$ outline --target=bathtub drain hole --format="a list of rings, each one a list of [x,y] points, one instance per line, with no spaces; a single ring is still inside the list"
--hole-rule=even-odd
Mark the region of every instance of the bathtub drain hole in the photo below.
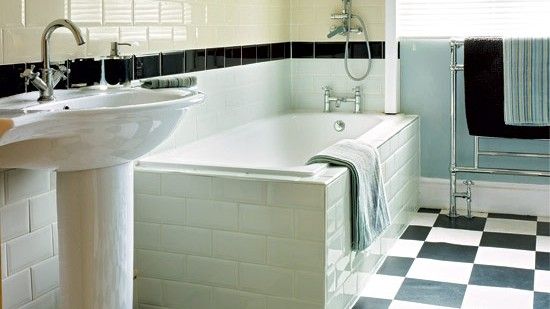
[[[345,130],[345,126],[346,126],[344,121],[340,120],[339,120],[334,123],[334,128],[337,132],[341,132]]]

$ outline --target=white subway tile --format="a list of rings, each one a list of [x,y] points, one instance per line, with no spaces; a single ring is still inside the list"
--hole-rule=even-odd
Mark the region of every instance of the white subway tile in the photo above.
[[[277,309],[281,308],[288,309],[318,309],[323,307],[320,303],[316,303],[301,301],[300,300],[283,298],[268,297],[267,309]]]
[[[137,281],[135,281],[137,286],[137,292],[139,303],[146,304],[155,305],[159,306],[162,305],[162,300],[163,296],[162,289],[162,282],[161,280],[142,277],[138,277]]]
[[[2,280],[6,278],[7,276],[7,260],[6,249],[6,245],[4,242],[0,247],[0,251],[1,273],[1,278]]]
[[[36,263],[53,256],[52,231],[51,226],[49,226],[12,240],[7,243],[8,274],[13,274]]]
[[[140,222],[135,222],[134,229],[135,237],[134,244],[135,248],[144,249],[157,250],[161,248],[161,224],[146,223]]]
[[[142,0],[134,0],[134,24],[158,24],[160,20],[160,7],[159,2],[154,1]]]
[[[293,217],[291,209],[271,207],[251,205],[239,205],[239,220],[240,230],[244,232],[258,233],[262,234],[280,236],[292,237],[294,233],[293,228]]]
[[[0,27],[20,27],[24,26],[23,12],[24,8],[24,0],[2,0],[0,3]]]
[[[160,195],[161,178],[161,174],[152,172],[135,171],[134,177],[135,187],[135,193],[137,194]],[[131,36],[127,38],[121,40],[133,41]],[[122,30],[126,28],[121,28],[121,35],[126,32]]]
[[[295,296],[300,299],[318,303],[323,301],[325,293],[324,286],[325,279],[323,273],[324,272],[302,272],[300,271],[295,273]]]
[[[239,263],[239,288],[247,291],[269,295],[288,297],[292,296],[294,287],[293,274],[291,270],[276,267],[261,265],[243,263]]]
[[[70,11],[70,19],[75,22],[80,24],[95,25],[100,25],[102,22],[102,0],[71,0]]]
[[[179,24],[183,23],[183,4],[178,2],[174,2],[162,1],[160,4],[160,22],[163,24]]]
[[[120,38],[121,42],[131,43],[133,46],[122,46],[120,49],[121,54],[125,55],[138,54],[144,54],[149,50],[148,45],[148,33],[147,35],[148,27],[127,26],[129,27],[120,27]],[[137,193],[156,194],[160,194],[160,173],[155,173],[139,172],[139,178],[138,176],[138,172],[136,172],[136,191],[141,191]]]
[[[343,229],[339,229],[331,238],[327,239],[326,245],[327,249],[326,264],[328,268],[336,264],[345,254],[345,245],[346,241],[344,238],[345,234]]]
[[[172,197],[138,194],[135,198],[135,220],[139,221],[155,223],[175,224],[182,225],[186,223],[186,200],[182,198],[176,198]]]
[[[149,26],[148,30],[149,38],[148,45],[149,52],[165,51],[173,49],[173,32],[172,27]]]
[[[57,220],[56,197],[56,191],[50,191],[50,192],[43,194],[39,196],[33,197],[29,200],[30,208],[30,226],[32,231],[34,231],[45,226],[53,223]]]
[[[132,24],[132,0],[103,0],[103,11],[104,15],[103,17],[105,25],[113,24],[117,25],[124,24]]]
[[[349,193],[349,176],[350,178],[349,172],[345,172],[347,173],[341,175],[335,180],[329,184],[326,188],[326,192],[327,198],[326,196],[327,207],[330,207],[336,203],[345,196]]]
[[[162,195],[177,197],[202,198],[209,198],[211,195],[212,177],[187,175],[179,173],[163,173],[161,176],[161,189]]]
[[[220,288],[213,288],[213,308],[236,309],[266,309],[266,297],[262,295],[244,292],[236,290]]]
[[[29,225],[29,208],[27,200],[23,200],[13,204],[7,205],[1,208],[0,209],[0,224],[2,240],[4,242],[9,240],[26,234],[30,232]]]
[[[12,275],[3,281],[2,287],[4,296],[3,301],[5,308],[16,308],[32,300],[31,276],[30,269],[26,269],[18,273]]]
[[[187,274],[186,279],[191,281],[210,285],[226,287],[237,287],[237,263],[235,262],[212,258],[189,256],[187,263]]]
[[[318,241],[324,240],[325,236],[325,213],[321,211],[314,211],[298,209],[294,212],[295,218],[295,237],[298,239]]]
[[[39,0],[25,0],[25,18],[26,26],[35,26],[44,27],[52,21],[61,18],[65,18],[65,0],[51,0],[47,1]]]
[[[58,233],[58,227],[57,223],[53,223],[55,224],[52,224],[52,231],[53,245],[54,255],[58,255],[59,253]]]
[[[49,292],[58,287],[59,283],[59,261],[58,257],[53,257],[49,259],[42,262],[31,267],[32,284],[33,300]]]
[[[268,190],[268,204],[274,206],[295,207],[299,208],[300,207],[318,209],[323,209],[325,201],[325,188],[323,185],[307,184],[284,182],[276,183],[278,182],[269,183]]]
[[[324,265],[324,247],[322,243],[278,238],[268,238],[267,243],[267,252],[268,264],[278,266],[302,270],[322,270]]]
[[[140,274],[145,277],[172,280],[180,280],[184,277],[185,256],[178,254],[169,253],[145,250],[136,250],[136,266]]]
[[[6,199],[7,203],[13,202],[49,191],[50,171],[16,169],[6,171]]]
[[[58,289],[55,290],[50,292],[46,294],[41,296],[33,301],[28,303],[20,308],[21,309],[58,309],[59,307],[58,294]]]
[[[192,226],[205,227],[228,230],[238,230],[238,208],[237,204],[233,203],[204,200],[189,199],[187,202],[187,224]]]
[[[248,203],[254,203],[263,204],[266,200],[266,184],[261,181],[243,180],[227,178],[218,178],[213,179],[213,196],[217,199],[222,199],[220,200]]]
[[[258,263],[262,264],[266,262],[267,247],[266,246],[266,236],[260,236],[247,234],[219,231],[213,231],[213,256],[216,257],[226,259],[242,261],[243,262]]]
[[[211,230],[196,228],[167,225],[163,225],[161,231],[161,245],[164,250],[170,252],[192,254],[204,256],[210,256],[212,251],[212,232]]]
[[[206,286],[201,285],[177,282],[169,281],[162,281],[163,291],[163,304],[172,308],[211,308],[211,288]]]

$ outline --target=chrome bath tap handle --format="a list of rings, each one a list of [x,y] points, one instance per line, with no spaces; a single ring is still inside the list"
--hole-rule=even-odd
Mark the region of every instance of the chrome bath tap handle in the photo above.
[[[331,88],[327,86],[323,86],[322,89],[324,92],[324,112],[330,112],[330,96]]]

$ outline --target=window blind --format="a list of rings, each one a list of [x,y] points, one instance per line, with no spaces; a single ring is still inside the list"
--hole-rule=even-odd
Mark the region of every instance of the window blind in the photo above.
[[[550,36],[550,0],[397,0],[397,33],[399,37],[455,37],[478,36]]]

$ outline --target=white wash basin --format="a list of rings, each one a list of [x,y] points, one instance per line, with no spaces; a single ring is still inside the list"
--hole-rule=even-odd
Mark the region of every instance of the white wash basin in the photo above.
[[[56,101],[44,104],[37,104],[38,93],[28,93],[0,99],[0,168],[54,169],[60,171],[74,171],[107,167],[125,163],[140,157],[153,149],[167,138],[185,112],[185,108],[202,102],[205,98],[202,93],[190,90],[172,89],[151,90],[138,88],[103,90],[89,88],[80,90],[55,90]]]

